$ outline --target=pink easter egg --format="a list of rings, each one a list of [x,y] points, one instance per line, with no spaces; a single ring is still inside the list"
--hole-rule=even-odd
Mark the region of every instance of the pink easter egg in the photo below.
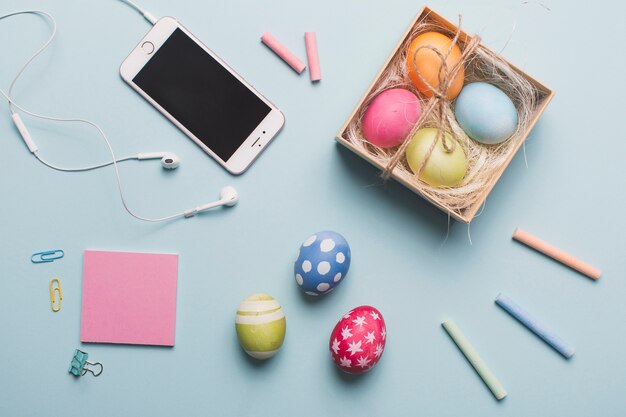
[[[420,102],[416,95],[406,89],[400,88],[394,88],[381,93],[371,102],[364,115],[362,123],[363,133],[368,141],[377,146],[385,148],[399,145],[406,139],[411,130],[418,120],[422,111]]]
[[[336,365],[343,371],[352,374],[359,374],[369,371],[381,359],[386,343],[386,326],[381,313],[376,308],[369,306],[359,306],[347,313],[336,325],[331,334],[329,345],[331,356]]]

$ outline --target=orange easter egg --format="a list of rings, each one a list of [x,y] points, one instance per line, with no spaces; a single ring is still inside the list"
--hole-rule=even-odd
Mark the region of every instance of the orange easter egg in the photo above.
[[[418,49],[421,47],[428,46],[435,48],[444,55],[446,54],[452,44],[452,39],[438,32],[426,32],[413,39],[409,47],[407,55],[406,62],[409,77],[417,89],[426,97],[431,97],[435,94],[428,85],[421,80],[417,72],[434,88],[438,88],[439,84],[439,79],[438,74],[441,70],[441,79],[445,78],[445,71],[442,67],[442,60],[440,56],[431,49],[427,48]],[[462,63],[460,68],[449,87],[446,95],[449,100],[454,99],[460,92],[463,86],[464,80],[464,67]],[[449,71],[460,61],[461,55],[461,49],[455,44],[447,57],[446,62]]]

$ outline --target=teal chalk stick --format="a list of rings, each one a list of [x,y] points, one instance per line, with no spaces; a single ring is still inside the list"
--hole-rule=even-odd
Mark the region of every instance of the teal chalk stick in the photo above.
[[[443,327],[454,342],[481,378],[497,400],[501,400],[506,397],[507,393],[502,385],[470,343],[461,332],[457,325],[451,320],[445,320],[442,324]]]

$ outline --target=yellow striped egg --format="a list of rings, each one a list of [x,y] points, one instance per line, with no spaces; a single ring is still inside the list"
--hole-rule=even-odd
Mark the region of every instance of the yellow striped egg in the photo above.
[[[242,301],[237,311],[235,325],[238,338],[240,344],[247,354],[257,359],[265,360],[272,357],[276,354],[283,343],[286,331],[286,322],[284,313],[278,301],[266,294],[253,294]]]

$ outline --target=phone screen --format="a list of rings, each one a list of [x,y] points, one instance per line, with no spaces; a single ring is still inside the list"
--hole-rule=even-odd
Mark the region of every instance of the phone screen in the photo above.
[[[177,28],[134,78],[133,82],[184,126],[223,160],[227,161],[268,114],[272,109],[201,47],[181,30]]]

